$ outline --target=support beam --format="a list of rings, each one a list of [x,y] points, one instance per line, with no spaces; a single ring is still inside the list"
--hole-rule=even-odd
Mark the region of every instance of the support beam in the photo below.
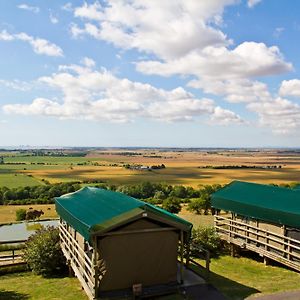
[[[180,283],[183,284],[184,278],[183,274],[184,268],[184,243],[183,232],[181,229],[180,234]]]

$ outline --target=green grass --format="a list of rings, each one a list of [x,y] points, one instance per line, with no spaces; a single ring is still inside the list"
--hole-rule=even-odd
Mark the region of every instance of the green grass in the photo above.
[[[291,270],[289,270],[281,266],[266,266],[262,263],[252,258],[243,257],[235,258],[225,255],[218,258],[213,258],[210,265],[211,271],[209,282],[223,293],[228,299],[237,300],[244,299],[251,295],[257,296],[263,294],[268,294],[299,289],[300,274]]]
[[[22,273],[18,273],[0,276],[0,300],[13,300],[17,299],[21,300],[30,299],[56,300],[60,299],[67,300],[87,300],[88,298],[83,291],[77,278],[70,278],[66,277],[60,278],[43,278],[30,272],[26,272]],[[156,298],[162,300],[183,300],[184,298],[180,295],[172,295],[168,296]]]
[[[88,299],[82,290],[80,284],[76,278],[57,278],[45,279],[30,272],[26,272],[24,273],[18,273],[6,275],[2,275],[0,278],[0,299],[6,300],[13,299],[45,299],[43,300],[58,299],[71,300],[75,299],[82,300]]]
[[[0,171],[0,186],[5,186],[9,188],[19,187],[26,186],[31,186],[40,185],[41,183],[42,182],[38,180],[25,174],[17,173],[1,173]]]

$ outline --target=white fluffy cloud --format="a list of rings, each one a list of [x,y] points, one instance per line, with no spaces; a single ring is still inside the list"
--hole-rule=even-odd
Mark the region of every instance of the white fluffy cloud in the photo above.
[[[220,111],[221,108],[215,107],[214,101],[210,99],[197,99],[194,95],[179,87],[170,91],[156,88],[151,85],[118,78],[111,73],[105,70],[98,71],[91,68],[95,65],[91,59],[85,58],[82,65],[60,66],[60,71],[49,77],[43,77],[38,80],[56,89],[62,93],[63,97],[58,100],[49,99],[41,97],[33,100],[31,104],[12,104],[3,106],[4,112],[9,113],[28,115],[42,115],[73,119],[83,119],[103,121],[122,122],[126,122],[134,120],[139,117],[154,119],[168,122],[197,120],[199,118],[211,118],[215,125],[219,123],[224,124],[224,120],[218,117],[221,113],[226,114],[227,123],[231,121],[234,123],[241,118],[231,111]]]
[[[32,84],[24,81],[16,80],[10,80],[12,81],[0,79],[0,86],[4,86],[4,87],[16,90],[23,91],[27,91],[31,89],[32,88]]]
[[[279,91],[279,94],[282,96],[289,96],[300,97],[300,80],[298,79],[294,79],[290,80],[284,80],[281,84]]]
[[[269,92],[268,88],[266,84],[258,81],[254,81],[246,79],[219,80],[214,80],[210,78],[199,80],[193,80],[188,83],[188,86],[195,88],[200,88],[206,93],[223,96],[227,101],[233,103],[267,101],[271,99],[272,97]]]
[[[63,51],[59,46],[44,39],[39,38],[35,38],[23,32],[15,34],[11,34],[6,31],[7,30],[2,30],[0,33],[0,41],[13,41],[17,40],[22,41],[29,43],[32,47],[34,52],[38,54],[50,56],[63,56]]]
[[[235,0],[217,0],[205,1],[183,0],[145,1],[136,0],[132,1],[108,1],[106,6],[102,6],[98,1],[90,5],[85,3],[80,7],[75,8],[74,13],[75,17],[79,17],[86,21],[83,26],[72,25],[71,31],[74,36],[85,34],[91,35],[95,38],[107,41],[113,43],[115,46],[127,49],[133,48],[146,53],[154,53],[159,57],[165,59],[172,59],[180,57],[195,49],[201,49],[210,45],[226,45],[230,43],[225,34],[210,24],[221,18],[216,17],[221,15],[225,6],[235,3]],[[96,20],[96,25],[92,22]]]
[[[209,1],[177,0],[155,1],[128,0],[108,1],[104,3],[96,2],[92,4],[85,3],[81,6],[73,9],[74,15],[78,20],[77,24],[72,24],[71,31],[74,37],[88,35],[96,39],[103,40],[125,50],[130,49],[135,49],[143,54],[144,58],[135,63],[137,71],[149,75],[172,76],[177,75],[190,76],[194,78],[188,82],[188,86],[199,89],[206,93],[221,96],[227,101],[233,103],[247,103],[246,108],[257,114],[261,125],[272,128],[276,133],[292,130],[298,126],[296,120],[292,115],[290,124],[285,116],[286,107],[297,109],[296,104],[280,98],[276,100],[270,93],[267,85],[256,78],[281,74],[293,70],[292,64],[286,61],[278,47],[252,41],[245,41],[237,45],[218,27],[222,22],[222,15],[225,7],[240,2],[232,0],[215,0]],[[179,106],[183,103],[188,103],[188,101],[169,104],[154,103],[148,108],[147,113],[159,119],[174,120],[178,118],[184,120],[193,118],[193,113],[199,113],[202,109],[197,101],[195,105],[193,100],[189,100],[189,111]],[[242,123],[241,118],[231,111],[212,105],[210,109],[210,119],[221,124],[234,123]],[[285,95],[292,93],[288,91],[288,84],[283,82],[280,94]],[[251,9],[262,0],[248,0],[247,5]],[[183,113],[178,117],[176,109],[180,109]],[[156,109],[159,105],[163,110]],[[278,114],[278,122],[275,121]]]
[[[232,50],[229,50],[225,47],[207,47],[200,51],[194,51],[185,56],[176,59],[163,62],[157,61],[142,61],[137,63],[137,69],[141,72],[148,74],[158,74],[164,76],[170,76],[176,74],[194,75],[200,78],[206,77],[207,78],[219,79],[246,78],[260,76],[273,75],[292,70],[292,65],[284,61],[280,52],[276,46],[268,47],[263,43],[248,42],[244,42]]]
[[[300,106],[288,100],[279,97],[263,103],[259,102],[252,103],[248,104],[248,108],[259,115],[260,126],[270,127],[275,133],[280,134],[285,134],[293,132],[300,129]]]
[[[247,3],[248,7],[251,8],[252,8],[256,5],[262,1],[263,0],[248,0]]]
[[[33,12],[34,13],[39,13],[40,11],[39,7],[31,6],[27,4],[21,4],[17,6],[20,10],[21,9]]]

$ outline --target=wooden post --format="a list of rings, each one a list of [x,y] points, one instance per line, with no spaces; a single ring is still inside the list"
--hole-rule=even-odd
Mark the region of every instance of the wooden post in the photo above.
[[[266,266],[270,264],[270,261],[268,257],[264,256],[264,265]]]
[[[208,251],[206,251],[206,275],[207,279],[209,279],[210,269],[210,252]]]
[[[184,263],[183,258],[184,260],[184,243],[183,232],[181,229],[180,234],[180,240],[181,244],[180,251],[180,283],[183,284],[184,278],[183,273]]]
[[[186,246],[186,267],[189,267],[190,261],[190,240]]]
[[[98,266],[97,262],[98,260],[98,251],[97,246],[98,248],[97,241],[97,237],[94,237],[93,240],[93,256],[94,274],[94,298],[96,299],[98,296],[98,277],[99,279]]]

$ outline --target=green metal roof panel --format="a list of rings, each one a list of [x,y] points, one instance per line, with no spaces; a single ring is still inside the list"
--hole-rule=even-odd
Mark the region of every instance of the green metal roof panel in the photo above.
[[[215,208],[233,212],[245,216],[279,224],[300,228],[300,190],[272,186],[238,181],[234,181],[212,195],[212,206]]]
[[[86,240],[90,240],[92,234],[98,232],[105,231],[114,226],[141,214],[146,211],[150,211],[155,214],[163,216],[167,220],[173,221],[175,223],[185,231],[190,231],[192,224],[162,209],[152,205],[128,196],[124,194],[107,190],[91,187],[86,187],[76,192],[64,195],[60,197],[56,198],[56,209],[60,217],[63,219],[84,236]]]

